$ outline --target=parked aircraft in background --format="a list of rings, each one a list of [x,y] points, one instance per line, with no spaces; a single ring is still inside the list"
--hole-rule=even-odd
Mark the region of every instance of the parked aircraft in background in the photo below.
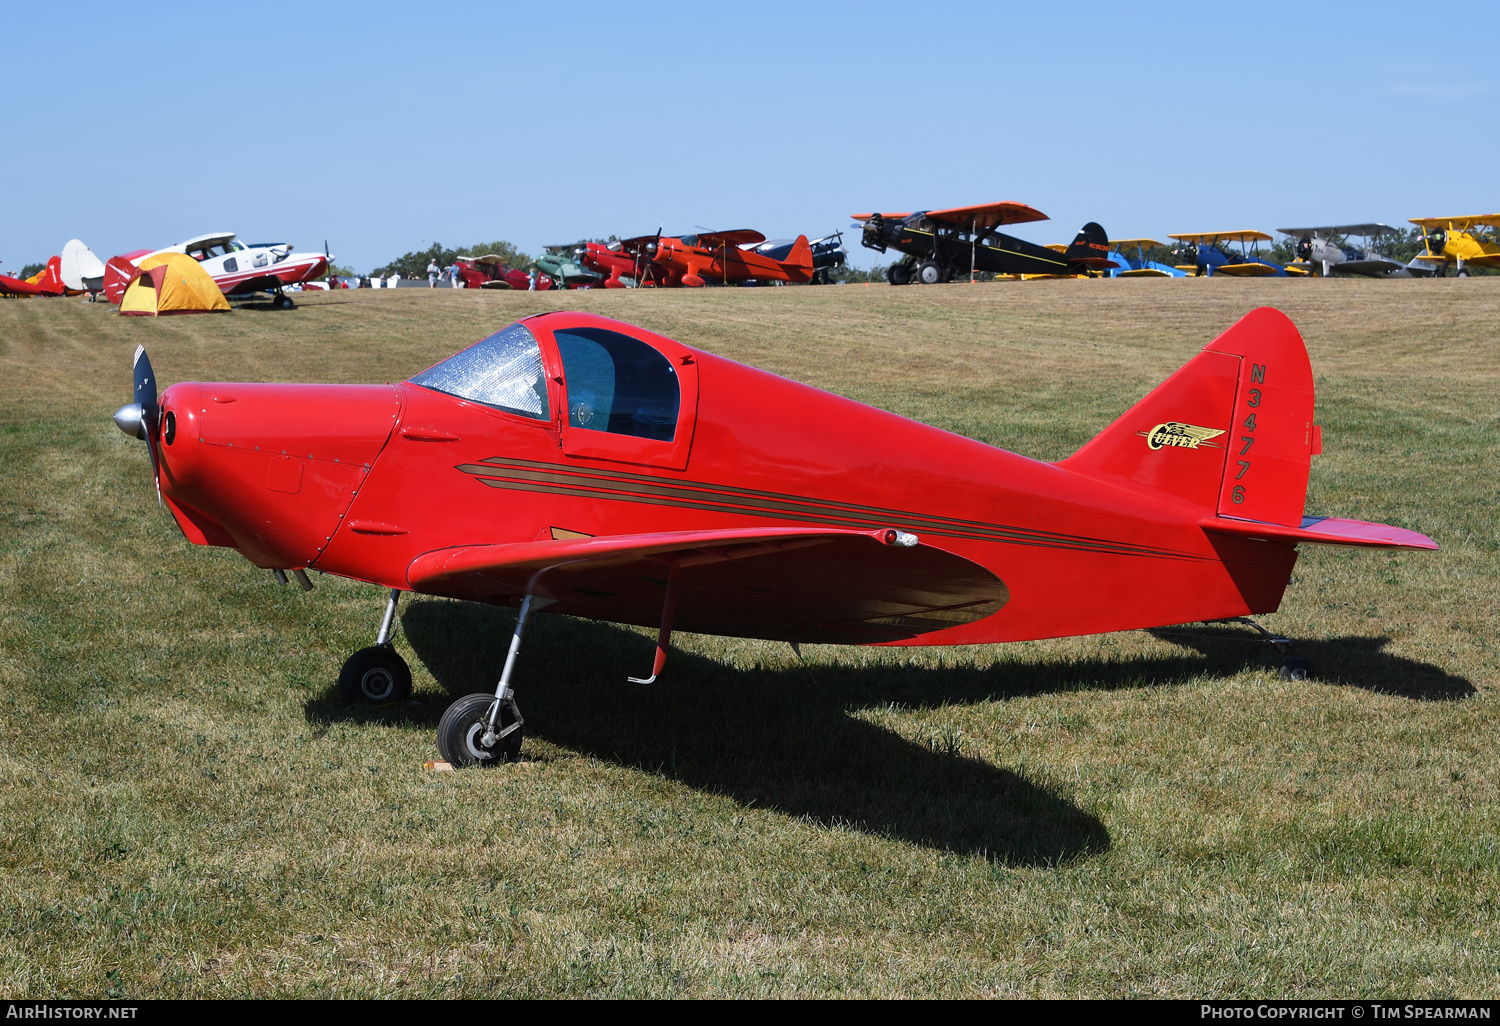
[[[580,258],[584,265],[600,273],[603,278],[603,287],[612,289],[636,287],[655,250],[656,240],[661,236],[659,234],[605,243],[589,242],[585,244],[583,253]]]
[[[61,256],[52,256],[42,270],[26,278],[22,279],[0,274],[0,294],[18,297],[47,296],[61,296],[66,294],[67,289],[61,278]]]
[[[1318,273],[1325,277],[1335,274],[1355,274],[1373,277],[1412,277],[1414,270],[1417,276],[1431,276],[1433,268],[1411,267],[1375,252],[1373,247],[1384,234],[1400,234],[1400,229],[1378,223],[1365,223],[1352,225],[1277,229],[1279,233],[1298,239],[1295,250],[1300,263],[1288,267]],[[1364,238],[1364,247],[1342,246],[1338,240],[1351,236]]]
[[[114,414],[117,427],[146,443],[159,495],[190,542],[238,549],[252,564],[311,588],[309,568],[389,589],[377,644],[352,654],[339,674],[339,692],[349,700],[398,701],[411,691],[411,672],[389,643],[403,591],[520,607],[509,652],[495,691],[458,698],[438,722],[438,749],[450,764],[489,764],[517,757],[523,736],[513,677],[527,621],[539,610],[660,629],[647,684],[663,672],[673,630],[801,643],[920,645],[999,643],[1241,617],[1278,609],[1302,543],[1434,550],[1430,538],[1398,527],[1304,514],[1311,458],[1321,451],[1312,369],[1300,334],[1279,311],[1253,310],[1067,460],[1038,462],[701,351],[632,325],[576,311],[547,312],[513,324],[398,385],[176,383],[160,394],[143,348],[133,362],[134,400]],[[1306,677],[1308,666],[1288,660],[1283,676]]]
[[[1147,251],[1167,248],[1162,243],[1148,238],[1112,240],[1113,248],[1109,256],[1118,268],[1111,273],[1116,277],[1185,277],[1187,272],[1176,267],[1147,259]]]
[[[502,257],[493,253],[474,257],[459,257],[455,259],[467,288],[530,290],[533,284],[531,275],[526,271],[516,268],[505,268]],[[547,291],[555,287],[553,279],[548,274],[536,273],[534,286],[535,291]]]
[[[580,264],[579,260],[585,252],[586,241],[573,244],[547,246],[544,253],[534,261],[537,270],[545,274],[555,283],[561,283],[562,287],[573,289],[601,286],[606,275]]]
[[[811,248],[805,235],[799,236],[782,258],[774,258],[743,247],[760,245],[766,241],[763,234],[750,228],[727,231],[705,231],[680,237],[659,236],[650,257],[651,272],[641,284],[653,283],[665,287],[699,287],[710,284],[727,284],[752,280],[802,283],[812,280],[814,272]]]
[[[270,292],[278,308],[291,309],[293,302],[283,289],[288,286],[317,278],[325,274],[333,259],[326,246],[323,253],[295,253],[292,244],[241,243],[234,233],[209,233],[160,250],[136,251],[113,258],[109,263],[117,268],[112,274],[106,266],[105,292],[117,304],[133,271],[124,273],[148,256],[168,252],[184,253],[196,259],[226,296],[242,296],[260,292]]]
[[[1456,277],[1468,277],[1468,265],[1493,268],[1500,267],[1500,245],[1495,236],[1495,229],[1500,227],[1500,213],[1457,217],[1411,218],[1411,223],[1419,225],[1423,230],[1425,249],[1413,259],[1437,268],[1438,276],[1445,276],[1449,264],[1456,265]]]
[[[1047,215],[1022,203],[1001,202],[965,207],[902,213],[867,213],[851,215],[862,224],[862,245],[883,253],[892,248],[905,256],[887,270],[887,279],[893,286],[912,283],[935,284],[984,272],[999,274],[1060,275],[1091,274],[1110,267],[1108,237],[1100,225],[1089,222],[1063,253],[997,232],[997,226],[1047,220]]]
[[[1302,270],[1291,270],[1259,253],[1259,243],[1272,240],[1271,236],[1259,231],[1242,230],[1236,231],[1172,234],[1168,236],[1182,244],[1172,251],[1189,263],[1177,266],[1182,270],[1193,270],[1196,275],[1226,274],[1236,276],[1283,276],[1307,274]],[[1238,243],[1239,251],[1232,250],[1226,245]]]
[[[834,268],[844,266],[847,261],[847,252],[842,243],[842,232],[836,232],[832,235],[809,241],[814,271],[810,284],[828,284],[832,281],[830,273]],[[785,260],[795,244],[795,240],[779,239],[763,242],[753,247],[754,252],[775,260]]]

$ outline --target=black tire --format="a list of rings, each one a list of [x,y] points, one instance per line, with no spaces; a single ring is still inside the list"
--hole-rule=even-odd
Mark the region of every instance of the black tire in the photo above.
[[[897,263],[890,266],[885,273],[889,284],[894,286],[909,285],[912,279],[910,266],[901,263]]]
[[[1305,661],[1293,658],[1289,658],[1283,663],[1278,672],[1280,679],[1294,681],[1301,681],[1309,679],[1312,675],[1312,667]]]
[[[924,285],[932,285],[942,283],[945,279],[944,270],[933,261],[925,261],[918,267],[917,280]]]
[[[410,670],[404,659],[388,646],[372,646],[358,651],[349,657],[341,669],[338,684],[339,695],[347,701],[383,704],[405,700],[411,693],[412,683]]]
[[[522,727],[518,727],[499,741],[493,749],[484,749],[481,739],[486,730],[489,709],[495,700],[493,694],[479,693],[465,696],[454,702],[444,713],[437,728],[437,745],[442,758],[453,766],[492,765],[517,759],[522,745]],[[500,725],[502,729],[515,723],[514,708],[507,702],[500,709]]]
[[[285,295],[275,296],[274,304],[277,309],[286,310],[294,309],[294,304],[291,298]]]

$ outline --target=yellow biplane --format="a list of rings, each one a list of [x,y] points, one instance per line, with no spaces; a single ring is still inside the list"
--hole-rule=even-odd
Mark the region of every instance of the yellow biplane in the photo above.
[[[1272,241],[1272,235],[1252,230],[1235,231],[1173,234],[1167,236],[1182,244],[1172,251],[1192,263],[1177,265],[1183,271],[1191,270],[1197,275],[1224,274],[1234,276],[1302,276],[1308,274],[1305,270],[1284,266],[1259,254],[1259,243]],[[1223,244],[1239,244],[1237,251]]]
[[[1495,236],[1495,229],[1500,228],[1500,214],[1489,214],[1458,217],[1410,218],[1410,222],[1421,227],[1423,231],[1425,250],[1414,257],[1418,261],[1438,265],[1438,276],[1445,276],[1448,264],[1456,264],[1456,277],[1469,276],[1467,265],[1493,268],[1500,267],[1500,245]]]

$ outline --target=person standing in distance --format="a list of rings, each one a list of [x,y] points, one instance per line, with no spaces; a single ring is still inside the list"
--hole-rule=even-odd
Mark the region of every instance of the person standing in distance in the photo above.
[[[435,289],[437,280],[440,273],[440,269],[434,257],[429,262],[427,269],[427,275],[429,282],[429,288]]]

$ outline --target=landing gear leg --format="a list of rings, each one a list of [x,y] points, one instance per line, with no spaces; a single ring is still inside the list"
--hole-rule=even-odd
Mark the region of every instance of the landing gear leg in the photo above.
[[[520,649],[525,627],[531,612],[550,604],[555,600],[537,598],[529,592],[523,600],[499,683],[493,695],[482,693],[467,695],[454,702],[444,714],[437,728],[437,744],[443,759],[456,767],[516,760],[521,748],[523,718],[516,703],[510,683]]]
[[[286,310],[293,309],[295,305],[290,297],[286,295],[281,286],[278,285],[273,288],[273,304],[277,309]]]
[[[363,701],[378,704],[402,701],[411,694],[411,674],[408,666],[402,657],[395,652],[391,644],[401,592],[392,588],[375,645],[358,651],[349,657],[340,671],[338,690],[341,697],[348,701]]]
[[[1297,681],[1308,679],[1312,674],[1312,666],[1305,661],[1289,655],[1293,642],[1284,636],[1270,632],[1261,625],[1249,617],[1237,617],[1217,622],[1242,624],[1255,630],[1264,641],[1272,645],[1283,658],[1283,662],[1277,674],[1283,679]]]

